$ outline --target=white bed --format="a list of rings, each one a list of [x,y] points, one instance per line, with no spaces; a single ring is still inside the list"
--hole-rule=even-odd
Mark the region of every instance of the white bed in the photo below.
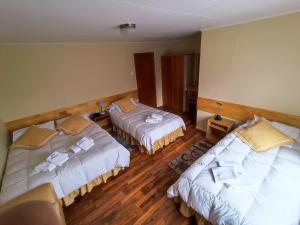
[[[88,183],[98,177],[116,168],[124,168],[129,166],[130,160],[130,152],[120,144],[104,130],[94,123],[79,135],[73,136],[62,134],[55,136],[48,144],[37,150],[25,150],[21,149],[13,150],[9,150],[6,168],[2,184],[0,196],[0,203],[5,202],[42,184],[47,183],[52,183],[58,198],[63,198],[73,191]],[[34,167],[48,157],[54,151],[67,152],[70,158],[66,163],[50,172],[35,172]],[[69,147],[77,141],[81,136],[87,136],[94,139],[95,145],[88,151],[82,151],[76,154],[70,151]]]
[[[144,105],[140,103],[136,103],[136,109],[132,111],[124,113],[119,110],[110,109],[110,112],[112,123],[136,139],[139,143],[145,147],[147,151],[151,151],[152,148],[155,142],[170,133],[180,128],[186,129],[184,122],[181,117],[174,114]],[[161,122],[154,124],[146,123],[145,121],[148,116],[153,113],[158,114],[162,116],[163,118]]]
[[[251,149],[232,133],[228,135],[212,148],[181,175],[177,182],[168,189],[168,198],[179,197],[190,208],[213,224],[240,225],[298,225],[300,221],[300,130],[273,121],[273,125],[296,140],[296,144],[284,146],[262,153],[257,153]],[[217,161],[227,161],[242,165],[244,174],[247,179],[240,184],[227,188],[222,183],[216,184],[210,169],[217,166]]]

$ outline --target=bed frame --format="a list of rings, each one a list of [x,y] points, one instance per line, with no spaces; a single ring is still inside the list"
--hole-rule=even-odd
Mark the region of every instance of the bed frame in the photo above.
[[[113,125],[113,131],[117,133],[118,136],[122,138],[127,142],[133,145],[137,145],[140,151],[140,152],[145,153],[149,155],[151,155],[155,154],[158,150],[162,150],[168,145],[173,142],[178,138],[184,136],[184,133],[182,128],[179,128],[163,137],[159,140],[154,143],[155,146],[156,142],[159,142],[157,147],[156,147],[150,151],[147,151],[147,150],[144,146],[140,144],[138,140],[137,140],[129,134],[114,124]]]

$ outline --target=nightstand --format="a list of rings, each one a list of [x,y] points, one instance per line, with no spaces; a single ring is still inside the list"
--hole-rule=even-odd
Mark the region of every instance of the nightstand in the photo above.
[[[94,113],[90,115],[90,119],[95,122],[101,127],[105,130],[109,132],[112,130],[111,120],[110,115],[106,110],[104,114],[102,114],[98,112],[99,113]]]
[[[214,144],[216,143],[224,137],[229,133],[231,132],[234,126],[234,121],[228,119],[222,118],[222,120],[215,120],[214,117],[216,116],[213,116],[208,119],[206,135],[206,139],[210,142]]]

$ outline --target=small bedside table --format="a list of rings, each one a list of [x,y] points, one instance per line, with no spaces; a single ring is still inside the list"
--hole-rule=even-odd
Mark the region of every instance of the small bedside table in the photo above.
[[[230,132],[232,131],[234,125],[234,121],[228,119],[222,118],[222,120],[215,120],[214,117],[216,116],[213,116],[208,119],[206,135],[206,139],[210,142],[214,144],[216,143],[224,137]]]
[[[109,132],[112,130],[110,114],[109,114],[106,110],[104,114],[98,113],[94,113],[90,115],[90,119],[95,122],[101,127],[105,130]]]

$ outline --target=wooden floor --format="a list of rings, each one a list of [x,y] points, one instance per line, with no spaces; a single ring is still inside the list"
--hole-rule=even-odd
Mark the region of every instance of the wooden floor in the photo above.
[[[70,206],[64,209],[67,224],[98,225],[112,224],[125,225],[146,224],[165,225],[188,225],[195,224],[194,219],[186,219],[179,213],[176,205],[172,200],[167,198],[166,192],[169,186],[177,180],[178,176],[175,172],[168,167],[168,163],[190,147],[196,142],[203,138],[203,134],[198,131],[190,124],[185,134],[185,136],[177,140],[153,156],[142,154],[136,150],[131,154],[131,160],[130,167],[121,173],[116,177],[110,178],[106,184],[102,184],[95,188],[91,192],[80,198]]]

